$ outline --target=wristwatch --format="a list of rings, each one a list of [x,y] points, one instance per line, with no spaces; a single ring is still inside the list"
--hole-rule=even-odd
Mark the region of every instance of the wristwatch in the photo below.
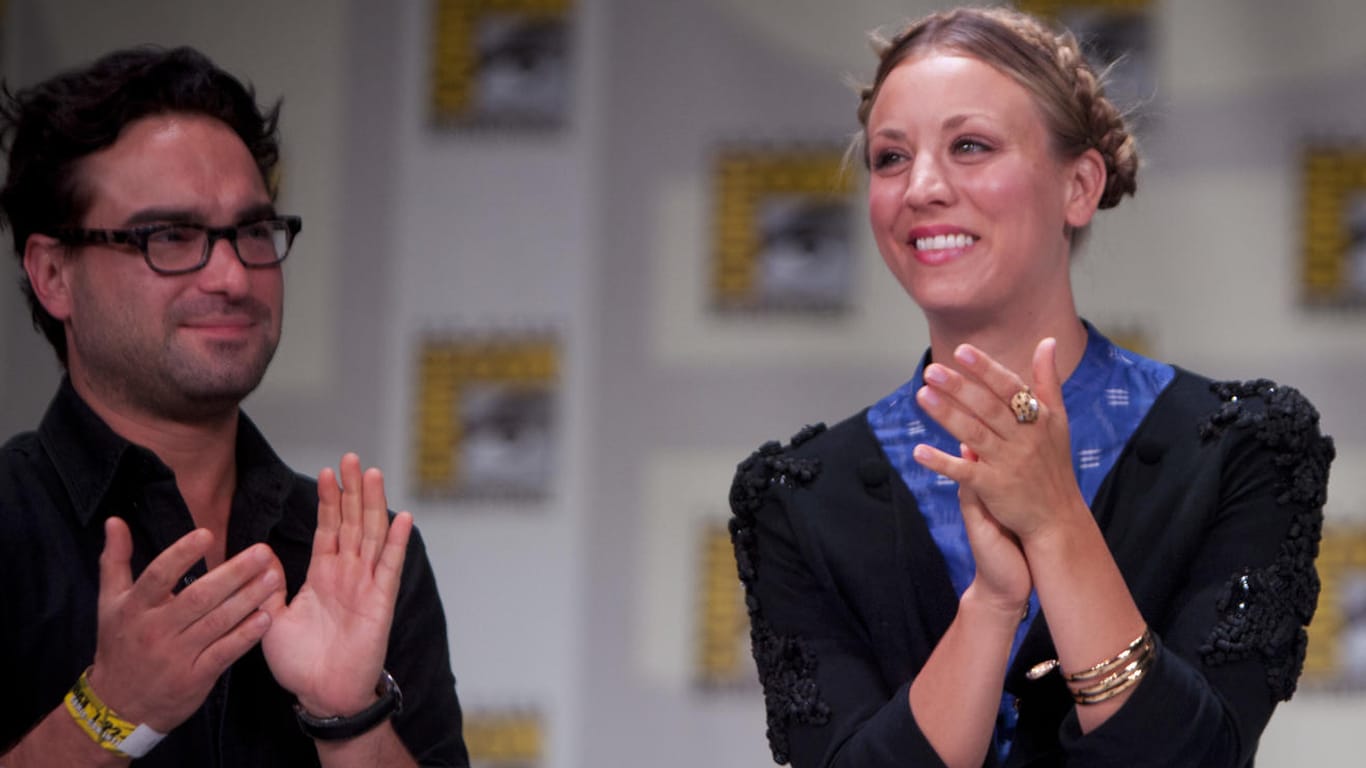
[[[363,710],[350,716],[317,717],[308,713],[298,702],[293,706],[300,727],[304,733],[314,739],[326,741],[338,741],[353,738],[369,731],[391,717],[402,711],[402,692],[394,679],[386,670],[382,670],[375,691],[381,698]]]

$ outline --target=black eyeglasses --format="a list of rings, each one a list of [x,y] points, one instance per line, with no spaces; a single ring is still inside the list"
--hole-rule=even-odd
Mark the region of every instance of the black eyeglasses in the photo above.
[[[249,268],[261,268],[273,266],[283,261],[288,254],[295,236],[301,231],[301,218],[297,216],[283,216],[249,222],[229,227],[213,228],[191,223],[158,224],[126,229],[94,229],[72,228],[59,230],[55,236],[69,245],[130,245],[142,253],[148,266],[159,275],[177,275],[196,271],[207,264],[215,242],[220,239],[228,240],[243,265]]]

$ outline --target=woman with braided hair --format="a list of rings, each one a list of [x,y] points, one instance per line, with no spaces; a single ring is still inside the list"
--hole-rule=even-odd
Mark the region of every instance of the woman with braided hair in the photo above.
[[[860,103],[861,151],[867,164],[869,219],[883,260],[926,317],[931,345],[909,382],[840,425],[807,427],[786,446],[770,442],[739,466],[731,494],[733,540],[750,612],[754,653],[764,691],[774,760],[806,766],[1058,765],[1247,766],[1274,706],[1295,690],[1319,586],[1314,568],[1332,441],[1319,433],[1317,412],[1297,391],[1268,382],[1222,383],[1119,349],[1077,315],[1068,271],[1073,251],[1094,214],[1135,191],[1136,145],[1070,35],[1014,11],[962,9],[920,19],[879,47],[880,64]]]

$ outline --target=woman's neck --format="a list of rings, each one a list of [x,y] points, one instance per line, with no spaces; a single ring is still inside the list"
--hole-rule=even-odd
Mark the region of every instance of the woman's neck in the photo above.
[[[1034,383],[1033,356],[1038,343],[1045,338],[1051,337],[1057,340],[1058,381],[1066,381],[1079,364],[1085,352],[1088,336],[1086,328],[1074,311],[1069,311],[1066,316],[1050,317],[1041,316],[973,325],[957,325],[930,320],[931,355],[933,361],[955,368],[959,367],[953,357],[954,349],[963,344],[970,344],[1019,376],[1027,384]]]

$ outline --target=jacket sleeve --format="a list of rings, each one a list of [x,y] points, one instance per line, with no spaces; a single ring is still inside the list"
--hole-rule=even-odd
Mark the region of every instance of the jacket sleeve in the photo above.
[[[791,494],[812,481],[820,470],[816,460],[791,457],[776,443],[768,443],[739,466],[731,491],[731,532],[750,617],[753,653],[764,693],[769,741],[775,763],[790,763],[797,768],[849,766],[876,768],[883,766],[939,766],[943,764],[913,720],[908,699],[909,682],[888,685],[875,658],[866,630],[846,606],[788,512]]]
[[[405,560],[401,584],[392,625],[386,667],[398,682],[403,696],[403,709],[394,719],[394,728],[419,765],[445,768],[458,768],[470,765],[462,734],[462,715],[455,689],[455,680],[451,670],[444,612],[426,550],[418,531],[414,528]]]
[[[1216,489],[1184,488],[1183,501],[1214,507],[1196,512],[1205,529],[1191,534],[1199,538],[1173,599],[1147,617],[1160,639],[1156,662],[1122,709],[1100,727],[1083,736],[1074,711],[1064,719],[1059,737],[1071,763],[1090,766],[1250,766],[1260,736],[1278,701],[1290,699],[1302,668],[1307,641],[1306,629],[1317,601],[1319,583],[1315,568],[1329,465],[1334,455],[1332,440],[1319,434],[1317,412],[1297,391],[1260,381],[1215,385],[1225,405],[1200,426],[1202,460],[1219,462]]]

